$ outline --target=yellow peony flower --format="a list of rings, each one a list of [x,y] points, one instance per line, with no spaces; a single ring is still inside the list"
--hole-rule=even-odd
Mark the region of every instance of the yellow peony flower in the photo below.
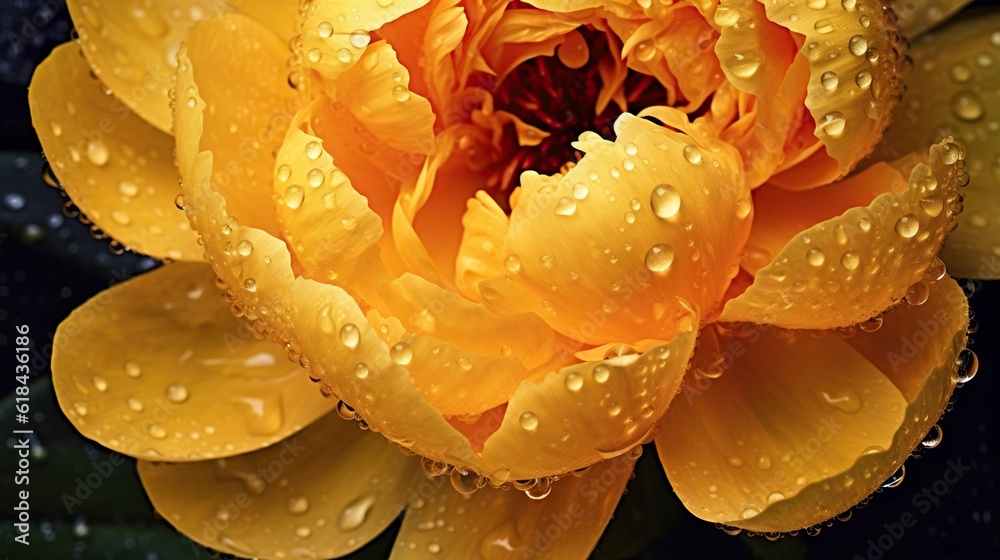
[[[959,189],[973,177],[978,205],[947,246],[946,257],[963,275],[997,276],[979,261],[998,244],[987,138],[977,132],[996,83],[1000,16],[995,11],[918,40],[907,60],[892,11],[872,0],[658,2],[646,0],[314,0],[302,2],[178,0],[144,3],[68,1],[80,40],[57,48],[36,72],[30,88],[31,112],[49,163],[74,204],[120,244],[171,263],[100,294],[73,313],[58,329],[52,366],[58,401],[81,433],[134,458],[151,501],[170,523],[199,543],[243,558],[337,557],[364,546],[405,510],[396,556],[584,558],[611,517],[643,444],[652,441],[674,490],[694,515],[707,520],[759,532],[796,531],[850,510],[888,479],[934,427],[955,386],[975,375],[975,355],[966,349],[967,299],[937,256],[963,205]],[[899,18],[911,38],[952,12],[898,2]],[[878,144],[903,95],[886,141]],[[905,96],[899,80],[913,70]]]

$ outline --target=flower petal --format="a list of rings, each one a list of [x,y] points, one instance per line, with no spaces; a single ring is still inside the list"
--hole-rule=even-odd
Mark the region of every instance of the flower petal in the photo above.
[[[543,500],[533,500],[520,491],[484,488],[471,495],[459,494],[446,484],[436,488],[429,483],[421,487],[421,499],[408,509],[389,560],[433,559],[438,557],[507,559],[522,558],[578,559],[586,557],[594,547],[610,519],[632,473],[634,459],[630,457],[598,463],[581,476],[567,476],[552,484],[550,493]]]
[[[171,137],[150,126],[112,95],[107,95],[104,85],[89,75],[90,70],[75,44],[66,44],[56,48],[35,72],[28,93],[33,122],[49,163],[67,193],[78,207],[106,233],[129,248],[159,258],[200,261],[202,252],[186,218],[175,206],[174,201],[179,192],[172,155],[173,142]]]
[[[737,268],[738,255],[749,231],[751,206],[738,155],[731,150],[624,113],[615,124],[618,140],[599,143],[559,181],[525,172],[521,187],[527,190],[512,214],[504,249],[506,274],[479,284],[486,304],[502,312],[533,311],[561,333],[587,343],[632,342],[645,338],[671,340],[675,327],[675,315],[682,311],[677,298],[685,299],[705,316],[718,304]]]
[[[67,4],[84,53],[94,72],[128,108],[134,111],[144,120],[164,132],[170,133],[172,123],[169,94],[176,62],[174,57],[185,34],[190,27],[204,18],[216,16],[223,10],[224,4],[213,0],[173,0],[135,5],[124,1],[109,1],[67,0]]]
[[[908,288],[919,280],[936,255],[944,239],[954,227],[958,208],[958,188],[966,176],[961,166],[965,151],[959,146],[947,140],[931,148],[928,163],[917,163],[909,174],[909,187],[899,195],[888,192],[877,197],[866,207],[855,207],[838,216],[808,228],[789,241],[768,265],[759,270],[752,285],[741,295],[727,302],[719,319],[723,321],[742,321],[770,324],[788,328],[823,329],[847,326],[864,321],[893,305],[904,296]]]
[[[260,201],[270,199],[273,188],[274,158],[296,109],[286,77],[287,50],[280,40],[266,28],[242,15],[226,14],[203,22],[191,29],[178,56],[179,64],[176,81],[176,134],[178,161],[182,176],[191,165],[195,154],[201,150],[212,151],[217,171],[212,179],[214,188],[225,195],[232,215],[247,225],[271,232],[280,231],[273,206]],[[239,103],[232,102],[235,93],[239,91]]]
[[[907,90],[895,114],[893,123],[873,157],[889,159],[913,150],[922,144],[939,141],[942,136],[954,135],[965,145],[968,155],[966,162],[971,183],[964,191],[966,209],[959,218],[959,226],[947,240],[941,255],[954,275],[966,277],[1000,278],[1000,269],[995,260],[1000,254],[1000,162],[997,158],[997,132],[993,123],[1000,112],[1000,37],[1000,15],[995,11],[977,12],[922,37],[913,43],[910,54],[916,62],[912,74],[907,80]]]
[[[973,0],[935,0],[931,2],[917,2],[910,0],[891,0],[889,4],[897,16],[900,32],[906,37],[912,39],[922,35],[927,31],[948,20],[966,5],[970,4]]]
[[[348,422],[330,413],[298,434],[270,447],[229,459],[188,463],[154,463],[142,461],[137,465],[140,478],[156,510],[182,533],[205,546],[244,558],[337,558],[358,549],[380,534],[406,507],[408,499],[423,478],[416,460],[403,454],[379,436],[359,429],[354,422]]]
[[[175,263],[110,288],[75,310],[57,329],[52,364],[56,394],[71,421],[84,435],[122,453],[149,460],[188,461],[239,454],[278,442],[331,410],[336,402],[322,397],[301,368],[286,362],[274,343],[255,339],[253,332],[233,316],[225,304],[216,300],[215,276],[207,265],[198,263]]]
[[[377,245],[383,234],[382,219],[369,208],[367,199],[355,190],[350,179],[334,162],[333,158],[322,146],[324,140],[314,135],[310,121],[317,105],[326,102],[319,98],[296,115],[276,157],[274,198],[284,237],[306,276],[348,287],[352,284],[363,259],[378,259]]]
[[[815,134],[824,144],[827,154],[838,162],[840,175],[844,175],[875,147],[889,121],[899,88],[896,73],[897,64],[901,56],[894,25],[880,3],[870,0],[847,0],[843,2],[813,2],[804,8],[792,3],[763,2],[768,19],[803,37],[805,41],[799,54],[809,60],[811,77],[805,102],[816,124]],[[720,10],[715,20],[729,26],[738,22],[727,22]],[[748,51],[740,61],[745,66],[746,60],[755,58],[756,53]],[[724,65],[728,66],[732,60],[725,60]]]
[[[427,4],[429,0],[396,0],[384,6],[380,3],[369,3],[359,6],[355,0],[316,0],[309,3],[300,18],[302,22],[301,65],[306,72],[315,71],[326,83],[333,83],[346,71],[360,61],[371,40],[370,32],[378,30],[381,26],[417,9]],[[347,12],[352,14],[349,21],[346,16]]]
[[[429,154],[435,149],[434,130],[435,116],[427,99],[409,90],[409,71],[396,59],[396,51],[384,40],[370,45],[364,51],[358,64],[347,69],[338,78],[334,87],[327,89],[331,97],[344,104],[365,128],[386,144],[402,151]]]
[[[474,198],[468,199],[466,212],[462,217],[463,234],[456,262],[456,285],[463,295],[473,301],[481,301],[479,282],[504,274],[501,251],[508,230],[509,218],[494,200],[483,191],[478,191]]]
[[[868,206],[878,196],[885,193],[900,195],[908,189],[908,183],[901,171],[886,163],[879,162],[850,177],[827,186],[808,190],[790,191],[770,184],[754,191],[753,198],[755,213],[753,225],[741,262],[742,267],[753,275],[770,263],[796,235],[822,222],[833,219],[853,208]]]
[[[955,383],[956,359],[965,344],[968,306],[963,293],[952,279],[932,284],[928,302],[920,306],[903,306],[886,315],[884,327],[876,333],[860,332],[846,340],[830,333],[818,339],[802,331],[781,336],[766,326],[742,325],[740,338],[721,338],[723,353],[718,355],[726,372],[706,384],[684,389],[685,398],[675,399],[655,439],[659,455],[674,490],[692,513],[703,519],[759,531],[789,531],[816,524],[851,508],[872,492],[902,464],[943,412]]]

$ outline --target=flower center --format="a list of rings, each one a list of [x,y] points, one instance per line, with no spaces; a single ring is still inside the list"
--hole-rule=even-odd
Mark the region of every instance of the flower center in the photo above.
[[[655,77],[629,69],[621,86],[627,106],[623,108],[613,99],[598,111],[597,100],[605,84],[599,69],[601,63],[614,62],[606,34],[586,27],[577,30],[582,33],[589,47],[589,58],[581,68],[568,68],[556,56],[538,56],[521,63],[502,80],[493,92],[495,108],[511,113],[525,122],[551,134],[535,146],[520,146],[514,137],[509,139],[507,162],[490,178],[488,191],[503,207],[514,187],[518,185],[521,172],[529,170],[548,175],[556,173],[568,162],[576,162],[581,154],[570,145],[584,132],[591,131],[612,140],[614,121],[626,110],[635,112],[650,106],[667,104],[667,92]],[[620,52],[621,44],[613,46]]]

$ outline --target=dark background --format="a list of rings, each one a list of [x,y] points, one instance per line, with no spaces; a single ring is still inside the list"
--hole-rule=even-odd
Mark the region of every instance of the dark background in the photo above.
[[[219,556],[194,545],[156,517],[140,487],[131,462],[119,466],[82,506],[69,515],[59,497],[75,489],[75,478],[93,471],[92,462],[107,460],[109,451],[79,436],[54,404],[49,377],[47,353],[56,326],[71,310],[110,285],[159,265],[156,261],[132,254],[113,255],[106,240],[93,239],[87,226],[61,212],[66,199],[42,181],[41,150],[30,124],[26,91],[34,66],[56,45],[70,38],[71,25],[62,2],[51,3],[56,9],[51,18],[38,0],[0,0],[0,352],[4,366],[0,387],[6,396],[13,386],[13,325],[29,323],[36,353],[32,422],[38,433],[32,469],[32,547],[12,544],[13,440],[6,437],[0,473],[0,551],[11,558],[165,559]],[[863,509],[855,509],[850,520],[825,527],[818,536],[799,535],[771,542],[762,537],[733,537],[687,513],[670,490],[651,448],[644,454],[639,471],[594,556],[601,559],[650,558],[742,558],[789,559],[864,558],[992,559],[1000,557],[1000,540],[992,511],[1000,504],[994,474],[998,457],[997,379],[1000,282],[977,283],[971,302],[981,329],[972,337],[981,365],[978,377],[956,393],[953,410],[940,421],[945,435],[943,445],[907,462],[907,476],[900,487],[880,492]],[[951,460],[973,467],[941,499],[938,507],[923,515],[911,504],[912,497],[942,478]],[[355,558],[386,558],[399,522],[358,554]],[[899,537],[888,541],[886,524],[896,523],[907,512],[916,516],[916,524]],[[13,426],[9,397],[0,406],[0,421],[6,433]],[[876,550],[871,544],[880,538],[893,544],[888,551]],[[46,22],[36,27],[29,23],[34,16]]]

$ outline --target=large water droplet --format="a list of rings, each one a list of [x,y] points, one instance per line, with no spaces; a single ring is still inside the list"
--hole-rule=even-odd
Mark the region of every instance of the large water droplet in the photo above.
[[[521,427],[527,431],[536,431],[539,421],[537,415],[531,412],[526,412],[521,415],[519,419]]]
[[[660,184],[653,189],[650,198],[650,207],[656,216],[664,219],[671,218],[678,214],[681,203],[681,197],[674,186],[667,184]]]
[[[670,268],[674,259],[674,251],[668,244],[657,244],[650,248],[646,254],[644,261],[646,268],[652,272],[659,274],[665,274]]]
[[[360,340],[360,332],[357,326],[351,323],[346,323],[341,329],[339,334],[341,341],[347,348],[354,349],[358,344]]]
[[[367,494],[352,501],[341,513],[338,520],[338,528],[342,531],[352,531],[357,529],[365,522],[367,514],[375,503],[377,498],[376,494]]]

